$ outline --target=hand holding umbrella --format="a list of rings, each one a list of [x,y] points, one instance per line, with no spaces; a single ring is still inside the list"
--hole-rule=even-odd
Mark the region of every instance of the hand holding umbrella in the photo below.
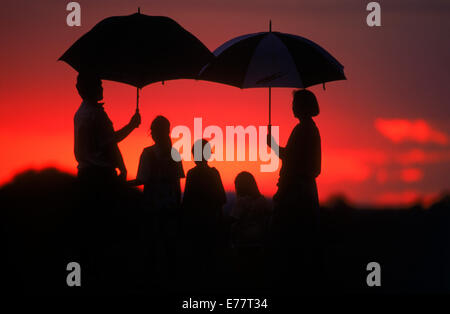
[[[136,107],[136,111],[135,113],[132,117],[129,124],[136,128],[141,124],[141,118],[138,107],[137,109]]]

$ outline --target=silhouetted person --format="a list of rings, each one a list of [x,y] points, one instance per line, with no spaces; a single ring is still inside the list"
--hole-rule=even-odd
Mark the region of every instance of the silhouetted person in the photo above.
[[[304,232],[311,232],[315,230],[319,206],[317,188],[315,178],[321,173],[321,141],[319,131],[315,123],[312,118],[319,114],[319,107],[315,95],[311,92],[307,90],[299,90],[294,93],[292,107],[294,116],[299,119],[300,123],[295,126],[288,140],[286,147],[279,147],[279,156],[282,161],[278,183],[278,189],[273,198],[275,203],[274,220],[274,224],[279,224],[282,229],[289,232],[297,232],[300,226]],[[270,145],[269,138],[267,143]]]
[[[281,249],[275,258],[279,261],[285,260],[286,264],[277,266],[280,271],[291,271],[295,273],[281,275],[282,278],[295,280],[295,274],[303,278],[306,283],[309,279],[313,283],[313,271],[316,266],[314,261],[317,236],[317,227],[319,208],[316,178],[321,173],[321,141],[319,131],[312,118],[320,113],[317,100],[314,94],[307,90],[298,90],[294,92],[292,107],[294,116],[301,122],[295,126],[288,140],[286,147],[279,147],[279,156],[282,161],[278,183],[278,189],[273,198],[274,208],[271,231],[275,247]],[[270,146],[270,140],[268,136],[268,143]]]
[[[138,111],[133,115],[130,121],[126,126],[119,130],[115,131],[112,123],[105,111],[103,107],[103,103],[98,102],[103,99],[103,92],[102,83],[100,79],[94,75],[86,73],[79,73],[76,86],[79,94],[83,100],[74,117],[74,151],[76,159],[78,163],[78,176],[82,181],[101,184],[113,180],[117,177],[116,168],[121,172],[119,178],[126,179],[127,171],[120,151],[117,144],[124,139],[136,128],[140,125],[141,119]]]
[[[157,116],[151,124],[150,129],[152,138],[155,144],[144,149],[141,155],[135,184],[143,184],[145,197],[148,208],[153,212],[165,212],[178,210],[181,200],[181,194],[180,179],[185,177],[184,172],[179,154],[172,146],[170,135],[170,122],[164,116]],[[172,155],[176,156],[179,161],[175,161]]]
[[[144,149],[141,155],[136,179],[132,184],[144,184],[144,211],[148,221],[144,222],[149,230],[149,240],[153,242],[153,257],[156,258],[157,268],[166,267],[168,272],[173,271],[173,264],[175,261],[175,242],[180,212],[181,194],[180,179],[185,177],[184,172],[179,154],[172,146],[170,135],[170,123],[168,119],[162,116],[157,116],[151,124],[150,129],[152,138],[156,144]]]
[[[215,246],[217,246],[221,230],[222,214],[222,207],[226,202],[226,196],[220,175],[217,169],[208,165],[208,160],[211,155],[211,147],[207,140],[202,139],[195,142],[192,148],[192,152],[196,166],[188,171],[183,198],[183,223],[185,233],[189,240],[194,260],[198,264],[193,266],[201,272],[204,265],[206,268],[212,261]]]
[[[118,144],[140,125],[140,116],[137,111],[126,126],[116,132],[100,101],[103,97],[102,81],[96,76],[89,73],[79,73],[76,86],[82,102],[74,117],[74,151],[78,166],[78,178],[81,185],[81,205],[78,211],[79,224],[83,229],[82,237],[78,241],[82,243],[82,261],[86,266],[89,284],[100,285],[104,288],[110,286],[107,265],[111,265],[107,251],[116,240],[117,226],[121,223],[120,214],[122,207],[119,196],[123,191],[123,186],[119,183],[126,179],[127,171]],[[117,175],[117,169],[121,172]]]
[[[231,212],[231,216],[235,218],[236,220],[232,227],[232,242],[235,247],[242,248],[262,248],[265,244],[268,228],[269,220],[271,213],[271,205],[260,192],[255,179],[251,173],[244,171],[235,176],[235,186],[237,198],[236,202]]]
[[[231,216],[235,219],[231,229],[231,241],[237,256],[237,270],[240,286],[244,288],[262,288],[265,282],[266,276],[261,276],[265,271],[265,249],[268,233],[269,221],[271,213],[271,205],[260,192],[255,179],[251,173],[244,171],[235,176],[235,187],[237,199],[231,212]]]

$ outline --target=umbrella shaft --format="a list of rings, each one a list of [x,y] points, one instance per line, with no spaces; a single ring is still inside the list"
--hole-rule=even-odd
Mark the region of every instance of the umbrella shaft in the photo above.
[[[137,88],[137,99],[136,108],[136,112],[140,111],[139,110],[139,88]]]
[[[268,123],[270,127],[271,123],[271,87],[269,87],[269,123]]]

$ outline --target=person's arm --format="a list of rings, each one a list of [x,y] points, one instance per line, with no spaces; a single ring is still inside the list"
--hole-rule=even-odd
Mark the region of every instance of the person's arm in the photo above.
[[[127,181],[127,185],[135,187],[136,186],[143,185],[148,178],[149,173],[148,154],[146,155],[144,150],[141,154],[138,166],[138,170],[137,172],[136,179]]]
[[[124,139],[136,128],[140,125],[141,121],[140,113],[137,110],[136,112],[132,117],[129,123],[125,126],[119,130],[115,131],[114,136],[114,140],[118,143],[122,141]]]
[[[111,121],[103,109],[96,112],[95,117],[92,122],[93,126],[98,132],[98,144],[101,149],[108,147],[113,144],[117,144],[129,135],[133,130],[139,126],[141,119],[139,113],[137,112],[133,115],[129,123],[121,129],[117,131],[114,131]]]
[[[171,150],[171,156],[174,161],[175,161],[177,170],[177,174],[179,179],[183,179],[186,177],[184,172],[181,155],[179,153],[176,149],[172,147]]]
[[[127,175],[127,170],[124,162],[123,157],[116,143],[115,148],[115,150],[117,166],[120,172],[119,177],[121,180],[126,181]]]
[[[184,171],[181,160],[181,157],[179,162],[177,162],[178,175],[179,177],[177,188],[177,199],[179,204],[181,204],[182,200],[182,195],[180,179],[184,179],[186,177]]]
[[[285,159],[286,152],[286,148],[284,147],[279,146],[277,142],[276,144],[275,138],[269,134],[267,136],[267,146],[271,148],[281,160]]]

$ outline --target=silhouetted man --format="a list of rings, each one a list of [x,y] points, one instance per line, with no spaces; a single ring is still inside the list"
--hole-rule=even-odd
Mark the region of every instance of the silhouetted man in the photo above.
[[[119,177],[124,180],[126,179],[127,171],[119,148],[118,143],[124,139],[136,128],[140,125],[141,119],[140,115],[137,111],[126,126],[115,132],[112,122],[104,110],[103,103],[98,102],[103,99],[103,92],[102,83],[100,79],[94,75],[88,74],[79,74],[77,80],[76,86],[79,94],[83,100],[74,118],[74,133],[75,139],[74,144],[74,151],[76,159],[78,162],[78,176],[81,180],[93,183],[109,182],[116,179],[117,175],[116,169],[119,169],[120,173]]]
[[[140,123],[140,116],[137,111],[126,126],[115,132],[112,123],[100,102],[103,98],[103,91],[101,79],[91,74],[83,73],[78,75],[76,87],[83,100],[74,117],[74,151],[78,166],[78,177],[81,183],[80,206],[76,216],[79,220],[79,224],[83,226],[83,231],[80,235],[80,256],[82,263],[88,265],[87,277],[89,278],[90,286],[104,289],[111,286],[110,275],[111,269],[104,265],[111,265],[111,258],[106,248],[110,248],[113,244],[118,228],[124,228],[119,214],[123,208],[123,200],[120,196],[123,190],[118,181],[126,179],[127,171],[119,148],[118,143],[129,135]],[[121,175],[117,175],[117,168]]]

